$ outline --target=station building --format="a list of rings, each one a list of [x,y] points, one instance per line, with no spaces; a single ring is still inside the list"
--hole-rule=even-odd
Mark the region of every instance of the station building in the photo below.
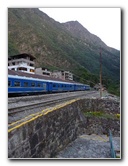
[[[58,78],[64,80],[73,80],[73,74],[71,72],[67,71],[53,71],[52,74],[53,79],[54,78]]]
[[[52,73],[52,72],[45,68],[36,68],[35,71],[35,73],[41,75],[51,77]]]
[[[11,70],[24,72],[28,73],[35,74],[35,63],[34,61],[36,58],[30,54],[22,53],[24,54],[12,55],[14,56],[9,56],[8,61],[8,69]]]
[[[36,58],[30,54],[22,53],[24,54],[12,55],[14,56],[9,56],[8,61],[8,69],[11,70],[18,72],[21,72],[33,74],[40,75],[53,78],[63,80],[69,81],[73,81],[73,74],[71,72],[62,70],[60,71],[53,71],[53,72],[48,70],[48,69],[41,67],[43,68],[35,68],[35,63],[34,61]]]

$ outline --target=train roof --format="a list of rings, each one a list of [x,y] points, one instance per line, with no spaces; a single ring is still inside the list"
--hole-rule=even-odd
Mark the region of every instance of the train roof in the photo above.
[[[23,78],[23,76],[25,80],[27,78],[28,80],[28,78],[32,80],[46,81],[51,82],[49,81],[55,82],[62,83],[66,83],[70,84],[68,83],[73,84],[77,82],[71,81],[67,81],[63,80],[50,77],[40,75],[36,74],[31,74],[23,72],[14,71],[12,70],[8,70],[8,76],[12,77],[16,77],[17,75],[17,78]]]
[[[17,79],[15,78],[20,79],[28,80],[39,81],[47,82],[58,83],[62,83],[65,84],[63,83],[70,84],[75,84],[73,83],[68,82],[58,81],[51,80],[49,79],[50,80],[36,78],[23,76],[13,75],[8,75],[9,78],[13,78]]]
[[[28,79],[28,78],[32,80],[44,81],[51,82],[52,81],[53,82],[60,83],[75,84],[79,85],[83,85],[84,84],[80,83],[70,80],[64,80],[50,77],[46,76],[39,75],[37,74],[33,74],[22,72],[12,70],[8,70],[8,76],[13,77],[21,78]]]

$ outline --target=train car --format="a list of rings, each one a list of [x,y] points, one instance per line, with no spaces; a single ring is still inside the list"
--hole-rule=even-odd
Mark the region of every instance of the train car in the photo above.
[[[73,90],[78,91],[82,91],[83,90],[84,91],[86,89],[84,84],[76,83],[75,85],[75,89]]]
[[[63,92],[70,91],[74,91],[74,84],[72,83],[57,81],[50,81],[49,79],[49,92]]]
[[[80,83],[62,81],[48,80],[36,78],[23,76],[13,75],[8,75],[8,92],[9,96],[11,94],[29,94],[44,93],[61,92],[79,91],[85,90],[89,90],[90,88],[90,86],[89,85],[85,85]]]
[[[85,90],[90,90],[90,86],[89,85],[85,85]]]
[[[48,82],[46,80],[31,78],[29,78],[18,76],[9,75],[8,78],[8,94],[18,94],[33,93],[40,92],[44,93],[42,92],[47,92],[48,90]]]
[[[10,75],[8,77],[8,94],[23,94],[28,93],[26,94],[39,93],[44,93],[59,92],[74,91],[74,84],[72,83],[58,81],[48,80],[39,79],[35,78],[31,78],[22,76],[18,76]]]

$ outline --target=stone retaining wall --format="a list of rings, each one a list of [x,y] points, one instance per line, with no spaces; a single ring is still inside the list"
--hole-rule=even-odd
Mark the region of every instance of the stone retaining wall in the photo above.
[[[113,119],[98,117],[87,117],[86,129],[84,129],[84,131],[85,133],[90,135],[91,134],[96,134],[101,135],[106,134],[104,135],[109,135],[109,130],[111,130],[113,136],[118,137],[120,137],[120,121],[117,119]]]
[[[62,107],[48,113],[47,114],[38,116],[38,118],[33,119],[27,123],[25,123],[19,127],[14,128],[14,130],[10,130],[8,134],[8,154],[9,158],[51,158],[55,156],[57,152],[63,149],[64,148],[71,142],[77,138],[77,136],[89,131],[88,129],[90,124],[97,123],[98,120],[90,120],[83,115],[81,110],[85,110],[86,109],[87,111],[91,110],[103,110],[109,112],[119,113],[119,103],[112,101],[101,100],[93,99],[81,99],[83,100],[74,101]],[[111,124],[111,128],[115,129],[115,123],[114,125],[110,122]],[[109,122],[103,120],[104,121],[100,124],[104,124]],[[119,125],[118,126],[116,130],[120,130]],[[94,130],[95,132],[95,128],[93,125]]]
[[[112,100],[104,99],[82,99],[78,102],[80,103],[79,105],[82,112],[83,110],[88,112],[89,111],[104,111],[105,113],[114,114],[120,113],[120,103],[116,101]]]
[[[86,120],[81,119],[81,113],[78,106],[76,102],[72,103],[59,109],[55,110],[28,123],[24,125],[17,129],[12,130],[14,131],[9,132],[9,145],[8,149],[9,147],[8,155],[9,153],[9,158],[52,158],[57,152],[63,148],[69,143],[77,138],[78,135],[82,133],[82,128],[85,126]]]

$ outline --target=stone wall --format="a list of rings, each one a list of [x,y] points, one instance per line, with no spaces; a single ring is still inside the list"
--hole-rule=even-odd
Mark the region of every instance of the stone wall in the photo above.
[[[81,99],[79,102],[78,100],[81,111],[104,111],[105,113],[109,113],[110,115],[110,113],[115,114],[120,113],[120,103],[116,101],[112,100],[104,99]]]
[[[99,117],[87,117],[86,129],[84,129],[84,131],[85,133],[90,135],[91,134],[95,134],[99,135],[102,134],[100,135],[106,134],[104,135],[109,135],[109,130],[111,130],[113,136],[118,137],[120,136],[120,121],[118,119],[114,119]]]
[[[120,109],[119,108],[119,103],[112,101],[92,99],[84,99],[80,100],[74,101],[69,104],[65,105],[64,106],[48,113],[47,114],[38,116],[38,118],[33,119],[27,123],[23,123],[23,125],[20,125],[12,130],[8,132],[8,157],[11,158],[53,158],[56,154],[56,153],[64,148],[71,142],[77,138],[77,136],[83,133],[89,133],[90,131],[95,132],[96,130],[101,132],[98,133],[104,132],[102,133],[106,132],[106,128],[109,126],[106,124],[111,124],[111,128],[114,130],[116,126],[116,130],[120,131],[120,123],[117,127],[114,122],[113,120],[113,123],[103,119],[102,122],[98,119],[89,119],[85,117],[82,113],[82,110],[88,110],[86,111],[92,110],[90,111],[103,110],[107,112],[118,113],[119,113]],[[99,129],[101,125],[102,130],[99,130]],[[96,128],[96,124],[99,124]],[[106,127],[103,127],[103,123]]]
[[[110,115],[110,117],[109,118],[105,117],[98,117],[94,116],[90,117],[86,117],[86,128],[84,130],[85,133],[88,134],[103,134],[108,135],[109,133],[109,128],[112,132],[112,135],[115,136],[120,136],[120,119],[114,118],[112,118],[112,115],[119,114],[120,114],[120,103],[116,101],[112,100],[100,99],[84,99],[79,101],[80,110],[85,113],[86,112],[90,112],[88,111],[95,112],[103,112]]]
[[[8,134],[9,138],[9,146],[8,144],[9,151],[8,149],[9,158],[52,158],[57,152],[63,148],[69,143],[77,138],[77,136],[83,132],[82,128],[84,127],[86,123],[86,119],[82,116],[78,106],[77,103],[73,102],[73,103],[59,109],[55,110],[28,123],[24,125],[23,125],[19,128],[15,129]]]

